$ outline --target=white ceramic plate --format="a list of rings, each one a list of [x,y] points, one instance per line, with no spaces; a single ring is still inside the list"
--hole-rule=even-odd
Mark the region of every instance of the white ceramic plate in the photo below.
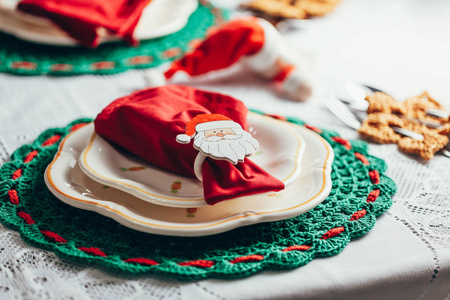
[[[38,43],[45,44],[65,46],[75,46],[79,44],[49,20],[41,17],[37,17],[17,11],[16,7],[20,0],[0,0],[0,31],[14,35],[22,39]],[[164,36],[180,30],[186,25],[190,16],[197,8],[198,4],[198,0],[152,0],[149,5],[145,8],[134,32],[134,35],[137,40],[146,40]],[[105,36],[101,37],[101,43],[117,40],[119,38],[112,36]]]
[[[182,236],[200,236],[216,234],[243,226],[262,222],[275,221],[293,217],[301,214],[313,208],[322,202],[329,194],[332,184],[330,176],[332,163],[334,156],[333,150],[325,140],[315,133],[302,127],[294,125],[289,125],[302,136],[307,145],[302,161],[302,171],[300,176],[296,178],[295,182],[281,192],[264,195],[258,195],[242,198],[238,200],[223,201],[213,206],[194,208],[176,208],[157,205],[141,200],[131,195],[115,189],[107,187],[91,179],[82,172],[77,162],[81,152],[90,140],[92,127],[86,126],[72,133],[61,142],[59,150],[54,159],[45,172],[45,182],[52,193],[58,198],[69,205],[88,210],[94,211],[111,218],[126,226],[139,231],[163,235]]]
[[[202,183],[196,178],[189,178],[163,170],[137,157],[114,146],[98,135],[94,133],[86,148],[82,153],[79,162],[82,171],[97,182],[119,189],[151,203],[167,206],[178,207],[199,207],[208,205],[204,199]],[[271,118],[252,113],[248,119],[250,131],[259,142],[260,146],[256,153],[249,158],[287,186],[292,183],[301,172],[300,161],[305,149],[305,144],[301,136],[290,126],[284,122],[277,121]]]

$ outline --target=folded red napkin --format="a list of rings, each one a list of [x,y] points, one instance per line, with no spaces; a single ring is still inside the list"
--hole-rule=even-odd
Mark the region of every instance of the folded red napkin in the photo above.
[[[247,116],[248,110],[242,102],[226,95],[201,90],[191,87],[170,85],[142,90],[116,100],[104,109],[97,117],[95,121],[95,131],[104,138],[124,148],[138,156],[161,168],[184,176],[195,177],[194,168],[194,162],[199,151],[195,149],[188,139],[184,145],[177,142],[177,136],[188,134],[186,124],[200,114],[219,114],[230,118],[223,124],[231,124],[235,122],[241,125],[243,129],[247,129]],[[202,171],[204,194],[206,202],[211,205],[221,201],[243,196],[272,191],[278,191],[284,189],[284,184],[247,158],[235,165],[225,160],[216,160],[208,157],[203,164]],[[209,124],[203,123],[204,129],[212,128]]]
[[[312,94],[311,76],[308,70],[306,61],[299,55],[290,49],[284,39],[273,25],[263,19],[252,17],[241,17],[221,24],[209,31],[205,39],[189,52],[171,64],[169,68],[163,73],[152,71],[147,72],[146,77],[147,84],[151,86],[161,85],[168,82],[176,82],[176,73],[185,73],[193,77],[229,68],[236,63],[241,63],[249,70],[256,74],[273,82],[276,87],[287,97],[295,101],[306,101]]]
[[[170,79],[175,73],[181,70],[192,76],[201,75],[213,71],[224,69],[231,66],[244,56],[251,56],[261,51],[265,42],[265,38],[264,29],[258,23],[256,18],[248,19],[237,19],[224,24],[210,31],[208,37],[191,52],[171,64],[171,66],[165,73],[166,78]],[[264,60],[262,63],[271,63]]]
[[[24,12],[49,19],[57,25],[80,43],[89,47],[96,47],[99,43],[99,36],[97,30],[101,28],[105,28],[112,33],[121,37],[131,44],[137,44],[133,37],[133,32],[138,22],[143,10],[151,0],[45,0],[23,0],[18,4],[18,9]]]

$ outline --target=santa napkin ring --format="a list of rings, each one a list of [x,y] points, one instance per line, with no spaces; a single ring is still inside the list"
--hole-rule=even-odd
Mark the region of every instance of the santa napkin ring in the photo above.
[[[240,124],[223,115],[217,114],[200,114],[191,119],[186,125],[186,130],[184,134],[178,134],[176,138],[177,143],[188,144],[193,137],[194,139],[193,147],[199,151],[194,163],[194,171],[197,178],[203,182],[202,168],[203,164],[208,156],[216,160],[225,160],[235,165],[240,162],[244,162],[245,157],[252,155],[259,148],[259,142],[248,132],[244,130]]]

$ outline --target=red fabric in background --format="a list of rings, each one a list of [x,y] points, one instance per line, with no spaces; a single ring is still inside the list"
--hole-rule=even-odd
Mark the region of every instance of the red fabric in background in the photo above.
[[[242,102],[226,95],[199,90],[192,87],[171,85],[161,87],[146,89],[118,99],[105,108],[97,117],[95,121],[95,130],[99,135],[157,166],[172,172],[189,177],[195,177],[193,168],[195,159],[198,153],[193,147],[192,141],[188,144],[179,144],[176,140],[177,135],[185,132],[185,124],[198,114],[221,114],[241,124],[242,128],[247,129],[247,116],[248,110]],[[232,164],[226,161],[216,160],[208,158],[203,165],[203,184],[205,199],[208,204],[214,204],[220,201],[247,195],[284,189],[284,184],[247,158],[244,163]]]
[[[132,36],[143,10],[151,0],[23,0],[18,4],[18,9],[26,13],[46,18],[52,21],[76,40],[82,44],[89,47],[96,47],[99,43],[99,37],[97,33],[97,29],[102,27],[123,38],[130,44],[136,44]]]
[[[211,71],[220,70],[228,67],[235,63],[244,55],[251,55],[258,52],[264,46],[264,31],[261,26],[257,23],[256,18],[239,19],[228,22],[220,26],[210,33],[207,38],[190,53],[172,64],[169,70],[165,72],[165,78],[171,78],[177,71],[182,70],[192,76],[201,75]]]

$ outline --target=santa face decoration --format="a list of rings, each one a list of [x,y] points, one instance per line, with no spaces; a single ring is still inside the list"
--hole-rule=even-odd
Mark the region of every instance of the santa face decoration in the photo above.
[[[259,146],[258,141],[252,137],[250,133],[242,129],[241,125],[222,115],[218,114],[202,114],[196,116],[186,124],[186,133],[177,136],[177,142],[185,144],[189,143],[191,139],[195,136],[193,145],[195,149],[199,150],[201,154],[219,160],[226,160],[233,164],[244,161],[245,157],[252,155],[256,151]]]

